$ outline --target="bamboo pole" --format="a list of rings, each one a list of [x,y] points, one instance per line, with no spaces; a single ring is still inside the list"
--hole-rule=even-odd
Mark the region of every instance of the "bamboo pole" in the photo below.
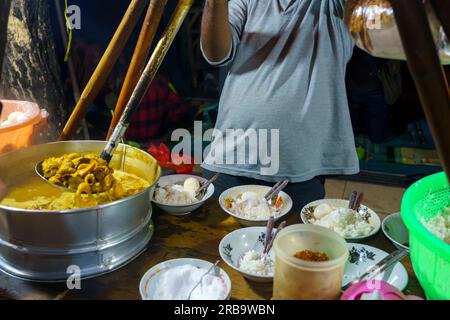
[[[142,74],[135,89],[134,90],[122,115],[110,138],[106,147],[101,156],[104,159],[109,161],[115,149],[119,143],[129,125],[130,121],[138,108],[141,101],[159,69],[173,41],[192,6],[194,0],[180,0],[173,14],[169,23],[164,32]]]
[[[86,86],[65,127],[59,138],[60,141],[68,140],[79,126],[86,113],[88,107],[96,97],[101,89],[114,66],[135,26],[144,10],[145,5],[149,0],[132,0],[126,12],[113,37],[98,65]]]
[[[81,89],[80,91],[78,80],[77,80],[74,66],[72,56],[69,54],[67,63],[68,71],[72,87],[75,103],[78,103],[81,95]],[[67,50],[68,42],[62,8],[60,4],[60,0],[54,0],[55,5],[57,13],[58,23],[62,40],[63,41],[64,49]],[[83,118],[82,123],[83,135],[85,140],[90,140],[90,137],[87,123],[85,118]]]
[[[151,0],[138,40],[128,71],[126,76],[114,111],[114,115],[109,128],[107,139],[109,139],[121,116],[129,100],[143,70],[153,41],[167,2],[167,0]]]
[[[444,75],[429,26],[426,13],[423,5],[422,0],[395,0],[391,2],[407,59],[408,65],[416,85],[429,126],[445,171],[450,182],[450,101],[449,88]]]
[[[0,0],[0,81],[1,79],[2,70],[3,64],[4,56],[6,48],[7,36],[8,23],[9,17],[9,13],[11,4],[11,0]]]

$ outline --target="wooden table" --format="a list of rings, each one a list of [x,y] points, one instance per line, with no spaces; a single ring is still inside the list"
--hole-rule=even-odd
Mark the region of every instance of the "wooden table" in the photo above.
[[[97,278],[81,281],[81,290],[68,290],[65,284],[46,284],[26,282],[0,273],[0,297],[11,299],[140,299],[139,290],[139,283],[141,278],[148,269],[160,262],[171,259],[188,257],[204,259],[213,262],[219,259],[218,246],[223,237],[240,226],[234,219],[223,212],[216,200],[209,200],[205,205],[193,214],[183,217],[175,217],[155,209],[154,217],[155,233],[145,252],[135,260],[115,272]],[[245,280],[241,275],[222,263],[221,265],[231,278],[233,286],[232,293],[232,299],[270,299],[272,292],[272,284],[258,284]],[[405,293],[418,295],[424,297],[424,294],[413,271],[410,260],[406,258],[403,263],[409,274],[409,283]],[[395,249],[381,231],[376,235],[364,243],[390,252]],[[288,220],[289,224],[300,223],[299,212],[290,212]]]

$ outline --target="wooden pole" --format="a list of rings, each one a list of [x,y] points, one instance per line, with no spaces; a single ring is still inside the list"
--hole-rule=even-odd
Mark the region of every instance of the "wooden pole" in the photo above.
[[[1,81],[1,77],[4,57],[6,46],[7,38],[7,34],[9,15],[10,8],[11,4],[11,0],[0,0],[0,79]]]
[[[445,171],[450,182],[450,101],[449,88],[444,75],[429,26],[427,16],[423,5],[422,0],[391,0],[391,2],[407,59],[408,65],[417,88],[426,117]]]
[[[113,153],[128,127],[133,116],[139,107],[141,101],[158,71],[173,41],[192,6],[194,0],[180,0],[171,18],[169,23],[151,56],[134,90],[120,119],[118,124],[115,128],[101,156],[104,159],[108,161],[111,159]]]
[[[133,56],[116,105],[113,118],[110,124],[109,130],[106,138],[109,139],[121,116],[131,96],[133,91],[139,80],[140,76],[144,69],[149,52],[157,30],[167,2],[167,0],[151,0],[138,40]]]
[[[132,0],[121,22],[112,39],[98,65],[86,86],[65,127],[59,138],[60,141],[68,140],[79,126],[86,113],[88,107],[96,97],[101,89],[114,66],[135,26],[144,10],[146,4],[149,0]]]

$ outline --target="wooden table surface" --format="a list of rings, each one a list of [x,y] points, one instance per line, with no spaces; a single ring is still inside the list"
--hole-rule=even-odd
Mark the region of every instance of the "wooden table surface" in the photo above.
[[[216,200],[211,199],[201,208],[192,214],[184,217],[175,217],[155,209],[153,218],[155,227],[155,232],[144,253],[124,267],[109,274],[97,278],[81,281],[81,290],[68,290],[65,284],[45,284],[22,281],[0,273],[0,297],[11,299],[140,299],[139,290],[140,279],[149,268],[163,261],[176,258],[199,258],[213,262],[219,259],[218,245],[223,237],[240,226],[234,219],[223,212]],[[251,299],[270,299],[272,292],[272,284],[257,284],[245,279],[222,262],[221,266],[227,272],[232,281],[232,299],[246,300]],[[413,271],[409,257],[402,262],[409,274],[409,283],[405,293],[418,295],[424,297],[424,294]],[[388,252],[395,250],[393,246],[380,230],[375,236],[364,243],[384,250]],[[299,213],[294,211],[289,214],[288,224],[300,223]]]

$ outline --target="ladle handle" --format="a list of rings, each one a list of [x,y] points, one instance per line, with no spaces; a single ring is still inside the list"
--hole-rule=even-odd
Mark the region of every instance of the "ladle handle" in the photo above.
[[[120,119],[105,147],[100,157],[109,163],[115,150],[127,129],[133,116],[137,110],[142,99],[147,91],[157,72],[172,43],[191,7],[193,3],[193,0],[184,0],[179,2],[178,6],[172,16],[171,20],[145,68],[138,82]]]

